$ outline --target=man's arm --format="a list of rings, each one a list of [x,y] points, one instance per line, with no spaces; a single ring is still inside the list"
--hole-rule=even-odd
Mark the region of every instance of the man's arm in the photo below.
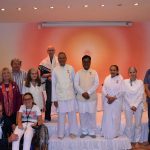
[[[150,99],[150,88],[149,90],[150,83],[149,79],[150,73],[150,68],[146,73],[144,79],[145,93],[146,91],[147,97],[149,97]]]
[[[148,87],[148,84],[145,84],[145,91],[148,97],[150,98],[150,91]]]

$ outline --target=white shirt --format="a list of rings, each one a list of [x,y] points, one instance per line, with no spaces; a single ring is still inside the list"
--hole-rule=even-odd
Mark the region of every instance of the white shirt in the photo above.
[[[67,64],[64,66],[56,66],[53,71],[52,74],[52,101],[60,101],[71,100],[75,98],[74,85],[73,80],[74,82],[74,77],[75,75],[73,67]]]
[[[30,87],[26,87],[24,84],[22,91],[22,94],[24,94],[28,92],[29,92],[33,95],[34,101],[39,108],[42,109],[43,109],[44,106],[43,101],[43,92],[44,90],[42,85],[40,86],[36,86],[38,85],[34,86],[33,86],[31,82]]]
[[[81,69],[83,70],[78,71],[75,76],[74,84],[77,91],[77,96],[78,100],[86,100],[82,97],[82,93],[86,92],[90,95],[90,99],[88,99],[88,101],[91,100],[96,100],[97,98],[96,89],[98,88],[99,84],[99,80],[98,75],[96,71],[91,69],[87,70]]]
[[[41,114],[41,112],[39,108],[37,107],[39,106],[33,105],[34,106],[30,109],[26,109],[26,106],[25,105],[21,105],[20,110],[19,108],[19,112],[23,113],[22,114],[22,121],[37,122],[38,120],[38,116],[42,115]]]
[[[116,96],[116,98],[118,98],[122,96],[123,96],[123,77],[120,75],[118,75],[112,78],[111,75],[109,75],[105,78],[104,83],[102,90],[103,95],[106,96],[108,94],[110,96]]]
[[[124,96],[125,104],[126,104],[130,107],[134,106],[137,107],[139,106],[139,104],[143,103],[144,97],[144,85],[142,80],[137,80],[137,78],[134,82],[133,80],[131,84],[130,79],[125,79],[124,82],[124,92],[125,90]]]

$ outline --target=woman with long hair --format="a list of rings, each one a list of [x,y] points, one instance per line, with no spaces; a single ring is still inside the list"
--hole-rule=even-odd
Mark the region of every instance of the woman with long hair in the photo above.
[[[32,68],[30,69],[29,70],[27,74],[27,78],[23,87],[22,94],[26,94],[24,93],[29,92],[33,95],[34,99],[34,101],[36,104],[40,109],[40,110],[45,111],[45,102],[44,95],[43,91],[44,91],[43,87],[41,83],[41,78],[40,80],[39,74],[37,69]]]
[[[21,103],[22,105],[21,95],[19,91],[19,89],[16,83],[13,81],[10,70],[9,69],[5,67],[4,69],[3,67],[1,74],[0,91],[0,101],[3,105],[4,110],[4,114],[9,118],[13,125],[14,124],[16,123],[16,116],[18,110],[19,110]]]

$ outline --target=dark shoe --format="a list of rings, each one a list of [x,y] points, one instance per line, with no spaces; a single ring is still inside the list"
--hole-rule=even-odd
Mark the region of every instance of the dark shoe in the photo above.
[[[80,138],[84,138],[88,135],[85,134],[82,134],[81,133]]]
[[[92,138],[96,138],[96,135],[88,135]]]

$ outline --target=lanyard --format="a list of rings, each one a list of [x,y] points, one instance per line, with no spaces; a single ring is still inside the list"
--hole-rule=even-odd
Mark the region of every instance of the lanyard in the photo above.
[[[28,124],[28,119],[31,112],[32,108],[30,110],[27,116],[27,106],[26,108],[26,114],[27,122]],[[32,105],[32,107],[33,107],[33,106]]]

